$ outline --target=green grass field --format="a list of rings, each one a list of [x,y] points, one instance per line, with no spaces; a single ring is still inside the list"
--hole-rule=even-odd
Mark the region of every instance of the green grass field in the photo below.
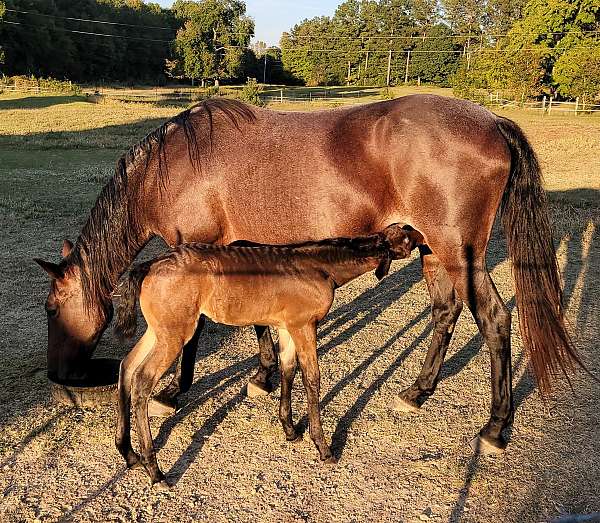
[[[573,379],[574,396],[563,381],[550,401],[541,401],[525,366],[516,312],[513,318],[514,379],[517,415],[508,452],[494,459],[474,457],[466,443],[487,419],[489,407],[489,359],[471,317],[465,311],[457,327],[440,388],[418,415],[400,416],[388,410],[393,396],[416,378],[430,338],[429,304],[417,257],[395,263],[393,273],[378,285],[370,274],[339,290],[332,312],[320,329],[324,430],[343,450],[341,462],[331,469],[319,465],[309,438],[295,447],[284,442],[277,417],[277,394],[253,402],[239,394],[253,367],[257,344],[248,328],[240,331],[211,324],[203,334],[194,387],[184,398],[184,407],[172,420],[152,420],[153,433],[161,442],[160,463],[178,482],[172,492],[161,494],[148,490],[143,473],[125,472],[113,444],[114,411],[109,407],[83,411],[50,404],[45,375],[46,323],[43,305],[48,289],[47,276],[31,261],[34,256],[57,260],[63,237],[75,239],[99,191],[112,174],[114,163],[125,150],[184,106],[109,100],[91,104],[86,97],[0,95],[0,258],[3,268],[0,306],[0,521],[7,521],[413,521],[417,520],[543,522],[562,514],[600,511],[599,385],[580,373]],[[500,113],[517,121],[529,136],[542,162],[554,223],[570,324],[582,356],[594,373],[600,374],[598,346],[600,309],[600,117],[555,115],[513,110]],[[493,236],[487,261],[501,296],[510,304],[514,294],[503,242]],[[307,101],[271,105],[276,110],[316,110],[339,104]],[[107,332],[97,353],[122,357],[127,350]],[[337,88],[351,103],[380,99],[380,92]],[[423,92],[451,95],[447,89],[394,88],[393,96]],[[305,410],[302,388],[297,379],[293,403],[297,420]],[[288,93],[302,96],[320,89],[297,88]]]

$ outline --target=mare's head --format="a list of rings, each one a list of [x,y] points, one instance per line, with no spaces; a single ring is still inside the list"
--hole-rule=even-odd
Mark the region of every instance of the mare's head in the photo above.
[[[406,258],[416,246],[424,243],[424,238],[420,233],[408,225],[392,224],[384,229],[380,234],[388,246],[387,254],[380,262],[375,272],[376,278],[381,279],[388,274],[392,260]]]
[[[50,378],[62,380],[84,378],[86,370],[86,366],[100,337],[106,326],[106,314],[96,308],[85,307],[80,267],[66,260],[73,248],[72,243],[65,239],[62,249],[63,260],[57,264],[38,259],[34,259],[50,277],[51,281],[50,291],[45,306],[48,322],[48,374]]]

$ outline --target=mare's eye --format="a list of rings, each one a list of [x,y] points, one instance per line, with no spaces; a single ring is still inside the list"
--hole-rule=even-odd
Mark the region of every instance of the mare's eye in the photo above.
[[[49,304],[46,304],[45,307],[46,312],[49,318],[53,318],[57,316],[58,314],[58,308],[52,308],[47,305]]]

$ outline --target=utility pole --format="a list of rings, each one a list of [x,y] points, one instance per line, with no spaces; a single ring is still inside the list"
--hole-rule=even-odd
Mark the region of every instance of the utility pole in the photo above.
[[[347,82],[347,86],[351,85],[350,84],[351,68],[351,63],[352,62],[348,61],[348,65]]]
[[[366,56],[364,70],[364,76],[363,74],[366,83],[367,73],[367,71],[369,59],[369,52],[367,49],[366,54]]]
[[[392,51],[390,48],[388,56],[387,77],[386,84],[389,88],[390,83],[391,65]]]
[[[406,66],[405,72],[405,76],[404,83],[406,84],[408,83],[409,67],[411,53],[410,49],[407,53]]]
[[[267,59],[267,55],[265,51],[264,57],[264,61],[263,76],[263,84],[266,84],[266,77]]]

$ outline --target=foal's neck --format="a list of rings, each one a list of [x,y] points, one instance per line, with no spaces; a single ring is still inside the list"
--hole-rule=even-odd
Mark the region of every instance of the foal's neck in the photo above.
[[[351,258],[343,258],[338,261],[328,263],[326,269],[333,279],[337,287],[341,286],[360,276],[365,273],[376,269],[383,257],[383,254],[377,257],[373,256]]]

